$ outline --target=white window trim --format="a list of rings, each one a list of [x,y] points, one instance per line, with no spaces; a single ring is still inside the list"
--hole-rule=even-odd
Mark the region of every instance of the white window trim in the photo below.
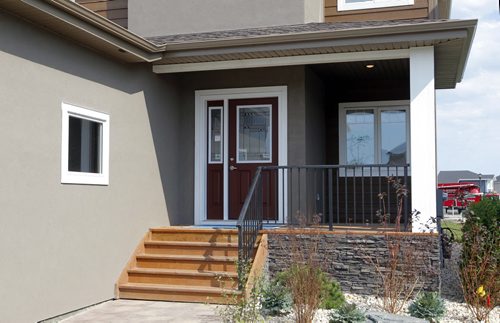
[[[375,160],[374,164],[380,164],[380,146],[381,142],[380,133],[380,111],[395,110],[405,109],[407,117],[406,124],[407,148],[407,161],[409,162],[411,157],[410,118],[410,100],[398,100],[396,101],[379,101],[359,102],[339,103],[339,163],[342,165],[347,165],[346,121],[346,111],[349,110],[374,108],[375,112],[375,126],[374,130],[375,146]],[[396,166],[388,166],[392,168]],[[356,174],[358,171],[354,171]]]
[[[102,185],[109,185],[109,124],[110,119],[109,115],[102,113],[79,107],[62,102],[62,129],[61,152],[61,183],[66,184],[79,184]],[[70,115],[79,118],[101,123],[102,127],[101,168],[101,173],[72,172],[68,170],[68,166],[69,158],[68,154],[69,136],[69,119]]]
[[[414,0],[367,0],[363,2],[355,3],[346,3],[345,0],[338,0],[338,5],[337,10],[339,11],[358,10],[367,9],[380,8],[400,6],[406,6],[414,4]]]
[[[273,157],[272,153],[273,149],[273,142],[272,138],[273,132],[272,123],[273,125],[272,105],[266,104],[261,105],[238,105],[236,108],[237,112],[236,119],[236,146],[238,151],[236,153],[236,162],[242,164],[256,164],[254,163],[271,164],[273,161]],[[269,133],[271,137],[270,140],[271,150],[270,148],[269,158],[266,160],[246,160],[244,161],[240,160],[240,153],[239,149],[240,139],[240,131],[239,133],[240,125],[240,109],[255,108],[259,108],[261,107],[268,108],[270,112],[270,121],[269,119],[270,124]]]

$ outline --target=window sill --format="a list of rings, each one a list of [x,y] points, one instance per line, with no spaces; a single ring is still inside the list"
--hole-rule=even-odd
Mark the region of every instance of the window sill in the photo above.
[[[90,185],[109,186],[109,177],[104,174],[83,173],[75,172],[64,172],[61,176],[61,184],[73,184]]]

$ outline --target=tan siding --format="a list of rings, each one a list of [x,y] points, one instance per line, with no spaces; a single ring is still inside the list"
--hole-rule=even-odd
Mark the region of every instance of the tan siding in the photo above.
[[[76,0],[79,4],[114,22],[123,27],[128,28],[128,0]]]
[[[393,20],[406,19],[429,18],[429,1],[433,2],[433,0],[415,0],[415,4],[410,6],[401,6],[361,10],[337,11],[337,0],[325,0],[325,22],[365,21],[376,20]]]

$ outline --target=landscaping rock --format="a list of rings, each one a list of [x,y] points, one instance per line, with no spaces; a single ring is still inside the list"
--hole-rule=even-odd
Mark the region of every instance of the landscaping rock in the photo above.
[[[429,322],[427,320],[404,316],[391,314],[383,312],[367,312],[366,315],[367,321],[365,322],[382,323],[425,323]]]

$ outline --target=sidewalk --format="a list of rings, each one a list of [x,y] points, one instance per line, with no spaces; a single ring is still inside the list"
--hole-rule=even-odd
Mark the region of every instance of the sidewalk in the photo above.
[[[145,301],[118,300],[107,302],[97,305],[66,319],[62,320],[61,323],[88,323],[93,322],[118,323],[165,322],[177,322],[196,323],[201,322],[205,323],[220,322],[220,319],[215,311],[217,305],[211,305],[195,303],[184,303]]]

